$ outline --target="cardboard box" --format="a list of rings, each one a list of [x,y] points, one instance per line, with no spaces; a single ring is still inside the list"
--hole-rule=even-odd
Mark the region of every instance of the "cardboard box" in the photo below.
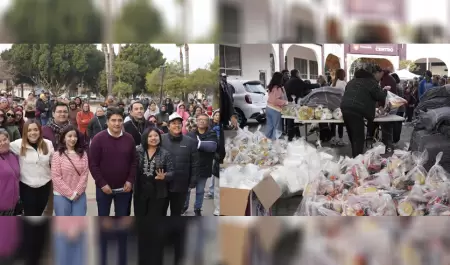
[[[220,214],[226,216],[238,216],[255,215],[256,210],[253,204],[254,194],[256,195],[257,199],[267,212],[272,206],[282,195],[282,190],[272,177],[269,175],[260,182],[252,189],[226,188],[227,187],[220,188]]]
[[[249,227],[247,225],[226,223],[221,223],[219,229],[219,236],[221,251],[221,255],[223,264],[230,265],[246,265],[250,249]]]

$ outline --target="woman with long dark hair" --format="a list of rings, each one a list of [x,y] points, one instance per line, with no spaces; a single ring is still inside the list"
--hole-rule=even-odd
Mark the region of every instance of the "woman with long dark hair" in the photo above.
[[[28,120],[24,125],[23,134],[22,138],[10,143],[11,151],[19,156],[20,168],[20,196],[23,206],[25,216],[41,216],[48,202],[51,186],[51,176],[50,163],[54,150],[52,142],[43,138],[42,127],[36,120]]]
[[[87,201],[85,192],[87,185],[89,168],[87,154],[83,145],[79,139],[81,139],[81,133],[72,125],[68,125],[62,132],[60,136],[59,146],[52,159],[52,165],[51,174],[53,183],[54,203],[54,208],[56,216],[85,216],[87,212]]]
[[[156,128],[151,127],[142,134],[142,138],[141,145],[137,147],[137,152],[139,160],[135,185],[134,188],[134,206],[135,216],[166,216],[165,209],[165,204],[168,193],[168,182],[173,178],[174,170],[172,159],[168,151],[161,147],[161,136],[160,131]]]
[[[270,139],[275,140],[281,136],[282,132],[281,114],[282,108],[288,104],[286,93],[282,85],[283,83],[283,75],[279,72],[275,72],[273,75],[268,87],[269,94],[268,99],[266,111],[266,131],[265,136]]]
[[[19,107],[14,110],[15,112],[15,123],[18,128],[20,136],[22,136],[24,123],[25,123],[23,115],[23,110]]]

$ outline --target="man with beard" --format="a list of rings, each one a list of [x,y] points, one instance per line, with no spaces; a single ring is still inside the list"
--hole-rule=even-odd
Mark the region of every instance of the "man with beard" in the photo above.
[[[131,120],[130,120],[125,123],[124,124],[124,128],[127,133],[131,134],[135,142],[136,146],[140,145],[141,143],[141,139],[143,131],[152,125],[151,124],[150,122],[144,119],[144,107],[142,103],[140,102],[135,102],[130,105],[130,113],[129,113]]]
[[[52,110],[52,114],[53,118],[49,120],[47,124],[42,127],[42,133],[44,138],[52,142],[53,146],[56,151],[59,145],[60,136],[64,129],[70,124],[69,117],[69,107],[65,104],[60,102],[56,102]],[[49,199],[47,207],[43,214],[46,216],[53,216],[53,189],[52,187],[49,195]],[[78,139],[85,147],[86,145],[85,138],[81,135],[84,138]]]
[[[291,76],[289,80],[284,84],[285,91],[289,102],[292,102],[296,103],[297,104],[300,99],[304,97],[310,93],[312,89],[320,87],[320,84],[311,84],[304,81],[300,78],[299,72],[296,68],[291,71]],[[300,131],[294,128],[294,120],[289,118],[286,122],[287,127],[288,141],[292,141],[294,137],[300,137]],[[293,96],[295,96],[295,102],[293,101]]]
[[[224,129],[228,129],[229,127],[229,122],[231,117],[234,112],[234,100],[233,96],[235,92],[233,88],[227,83],[227,75],[224,73],[221,74],[220,87],[220,103],[221,117],[220,115],[222,126],[223,124]]]
[[[162,134],[162,142],[161,146],[170,152],[173,160],[175,170],[174,179],[169,184],[169,190],[165,210],[166,213],[170,205],[170,210],[171,216],[181,216],[189,188],[196,188],[196,179],[199,174],[199,160],[197,148],[198,144],[196,140],[182,134],[182,124],[183,120],[179,114],[175,112],[169,118],[169,134]]]
[[[167,108],[165,104],[161,105],[160,112],[155,116],[157,120],[158,124],[157,125],[162,129],[164,133],[168,133],[168,123],[170,114],[167,112]]]

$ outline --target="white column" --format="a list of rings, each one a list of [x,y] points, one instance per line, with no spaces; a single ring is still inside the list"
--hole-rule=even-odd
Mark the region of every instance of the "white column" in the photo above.
[[[429,59],[427,56],[426,61],[426,70],[429,70]]]

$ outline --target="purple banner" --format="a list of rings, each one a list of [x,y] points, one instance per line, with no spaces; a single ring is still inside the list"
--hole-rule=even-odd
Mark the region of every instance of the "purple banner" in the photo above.
[[[349,44],[350,46],[349,53],[354,54],[359,54],[376,55],[380,55],[395,56],[399,55],[398,46],[398,44]]]

